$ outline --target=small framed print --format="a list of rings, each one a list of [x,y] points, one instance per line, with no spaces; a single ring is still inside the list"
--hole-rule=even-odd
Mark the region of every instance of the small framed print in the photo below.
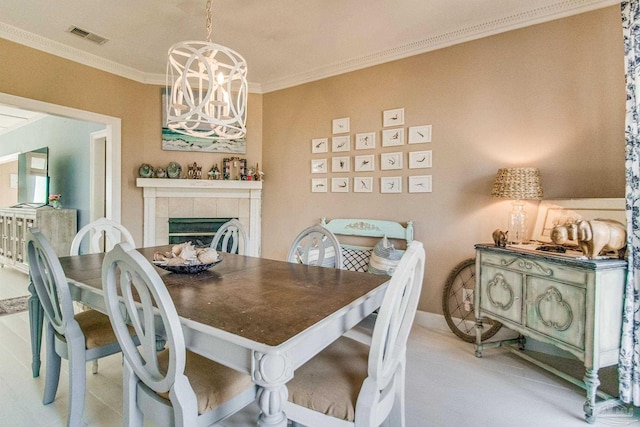
[[[376,144],[376,132],[371,132],[369,133],[359,133],[355,135],[355,149],[358,150],[374,149]]]
[[[422,125],[424,126],[409,127],[408,134],[408,143],[411,144],[426,143],[431,142],[432,125]]]
[[[347,133],[350,132],[350,120],[351,119],[349,117],[334,119],[332,122],[332,133],[335,134]]]
[[[327,159],[312,159],[311,162],[311,170],[312,174],[326,173],[328,172],[327,163]]]
[[[373,177],[355,177],[353,181],[353,192],[373,192]]]
[[[331,181],[332,185],[331,190],[333,192],[349,192],[349,179],[345,177],[346,178],[332,178]]]
[[[350,170],[350,159],[347,155],[343,157],[333,157],[332,160],[332,172],[349,172]]]
[[[380,193],[402,193],[402,182],[401,177],[381,177],[381,184]]]
[[[372,153],[372,155],[363,155],[354,157],[354,168],[355,172],[374,171],[375,169],[375,157]]]
[[[398,108],[400,109],[387,110],[383,112],[383,127],[397,126],[404,125],[404,108]]]
[[[328,152],[328,138],[320,138],[316,139],[312,139],[312,153],[324,153]]]
[[[310,181],[312,181],[312,192],[327,192],[327,178],[314,178]]]
[[[388,129],[382,131],[382,145],[383,147],[404,145],[404,128],[397,128],[395,129]]]
[[[409,169],[429,168],[432,167],[432,150],[428,150],[426,151],[417,151],[409,153]]]
[[[426,175],[422,176],[409,176],[409,193],[423,193],[432,192],[432,175]]]
[[[403,168],[403,157],[401,152],[395,152],[391,153],[381,153],[380,170],[394,170]]]
[[[350,151],[350,137],[351,136],[348,135],[344,136],[332,137],[332,151],[335,152],[346,152]]]

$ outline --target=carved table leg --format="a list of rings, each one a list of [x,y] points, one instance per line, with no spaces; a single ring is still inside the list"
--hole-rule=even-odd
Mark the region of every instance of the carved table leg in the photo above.
[[[258,421],[258,425],[264,427],[287,427],[287,418],[284,412],[284,404],[288,398],[288,391],[285,383],[293,377],[293,371],[291,361],[288,354],[284,353],[266,354],[258,352],[254,352],[252,360],[252,379],[259,387],[257,399],[261,412]]]
[[[28,289],[32,295],[28,300],[31,345],[32,349],[32,374],[34,378],[39,377],[41,362],[40,357],[41,343],[43,324],[43,319],[44,313],[31,278],[29,276],[29,284]]]
[[[596,393],[600,383],[598,376],[598,371],[591,368],[587,368],[585,373],[584,380],[586,391],[587,399],[584,404],[584,409],[586,421],[591,424],[595,422]]]

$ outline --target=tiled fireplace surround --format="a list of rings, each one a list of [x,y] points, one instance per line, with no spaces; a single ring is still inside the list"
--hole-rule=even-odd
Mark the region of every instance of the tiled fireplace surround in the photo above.
[[[261,202],[262,182],[252,181],[237,181],[137,178],[137,186],[143,188],[144,208],[144,215],[143,240],[144,246],[168,245],[169,237],[168,218],[215,218],[228,217],[237,218],[245,226],[249,236],[249,255],[259,256],[261,245]]]

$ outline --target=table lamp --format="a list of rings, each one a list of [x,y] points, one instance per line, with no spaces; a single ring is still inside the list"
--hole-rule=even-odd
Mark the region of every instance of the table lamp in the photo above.
[[[543,196],[539,169],[535,168],[500,168],[497,173],[491,193],[495,197],[514,199],[512,203],[513,208],[509,215],[507,236],[509,243],[516,244],[520,244],[525,243],[525,238],[527,230],[526,217],[526,213],[522,200],[537,199],[541,199]]]

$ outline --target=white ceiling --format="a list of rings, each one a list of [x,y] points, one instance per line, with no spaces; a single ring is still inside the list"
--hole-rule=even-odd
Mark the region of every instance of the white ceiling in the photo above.
[[[242,54],[248,62],[250,91],[263,93],[428,51],[466,41],[619,3],[615,0],[240,0],[213,0],[213,41],[233,49]],[[0,37],[36,48],[141,82],[164,84],[167,51],[171,45],[182,40],[206,40],[205,0],[2,0],[0,11]],[[107,43],[99,45],[67,32],[69,26],[75,26],[109,39]]]
[[[0,135],[1,135],[10,131],[34,122],[39,119],[46,116],[46,114],[29,111],[0,104]]]

